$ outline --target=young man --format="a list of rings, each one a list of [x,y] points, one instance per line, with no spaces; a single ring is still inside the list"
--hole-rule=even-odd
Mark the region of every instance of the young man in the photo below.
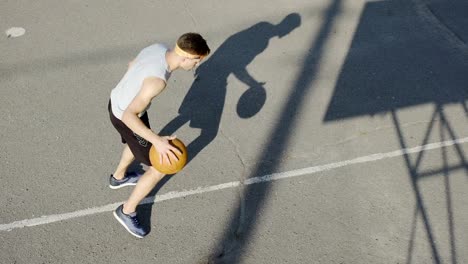
[[[160,154],[160,162],[170,162],[169,157],[176,158],[175,153],[181,154],[176,148],[169,144],[169,140],[174,139],[174,136],[160,136],[151,131],[146,111],[149,107],[152,100],[165,89],[167,81],[173,71],[179,69],[190,70],[200,63],[211,51],[202,36],[196,33],[186,33],[179,38],[174,48],[170,50],[161,44],[155,44],[143,49],[133,61],[129,63],[129,67],[123,78],[111,92],[110,99],[108,107],[112,124],[121,135],[122,141],[125,145],[120,161],[115,171],[110,177],[110,188],[115,189],[130,185],[136,185],[128,200],[114,211],[115,218],[134,236],[142,238],[149,232],[139,224],[136,214],[136,207],[150,192],[165,175],[159,172],[151,166],[149,158],[149,150],[153,144]],[[126,174],[127,167],[135,160],[145,164],[150,167],[142,176]]]

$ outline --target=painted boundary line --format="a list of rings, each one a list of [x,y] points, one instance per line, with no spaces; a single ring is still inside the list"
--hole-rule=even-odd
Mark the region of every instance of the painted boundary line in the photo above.
[[[468,143],[468,137],[458,139],[435,143],[383,153],[378,153],[353,159],[332,163],[284,172],[271,174],[247,179],[243,182],[237,181],[231,182],[205,187],[200,187],[190,190],[178,191],[174,191],[152,197],[148,197],[143,200],[141,204],[147,204],[160,202],[189,196],[199,194],[237,187],[241,185],[248,185],[267,182],[282,179],[317,173],[351,165],[375,161],[402,156],[406,154],[418,153],[424,151],[437,149],[450,146]],[[123,202],[119,202],[98,207],[90,208],[67,213],[44,216],[37,218],[22,220],[6,224],[0,224],[0,231],[9,231],[15,229],[43,225],[66,220],[116,210],[114,209]]]

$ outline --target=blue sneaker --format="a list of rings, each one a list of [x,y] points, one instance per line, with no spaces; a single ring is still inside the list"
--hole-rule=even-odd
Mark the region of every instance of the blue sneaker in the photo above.
[[[123,212],[123,205],[122,203],[113,213],[114,217],[119,221],[119,223],[123,225],[128,232],[136,237],[141,238],[142,238],[148,234],[148,232],[140,225],[136,215],[136,213],[133,213],[128,215],[124,213]]]
[[[138,174],[134,172],[129,172],[131,173],[126,173],[124,178],[122,180],[118,180],[113,177],[113,175],[110,175],[109,182],[109,187],[112,189],[118,189],[127,186],[132,186],[136,185],[142,174]]]

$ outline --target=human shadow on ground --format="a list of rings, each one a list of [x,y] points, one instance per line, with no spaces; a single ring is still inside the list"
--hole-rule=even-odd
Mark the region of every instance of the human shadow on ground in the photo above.
[[[468,66],[467,60],[454,48],[436,34],[423,30],[425,26],[415,15],[412,8],[401,8],[401,1],[380,1],[366,4],[364,10],[323,120],[325,122],[335,122],[363,116],[390,115],[400,147],[404,149],[410,147],[408,134],[414,139],[414,130],[407,132],[398,112],[408,108],[423,105],[433,105],[428,119],[417,121],[427,123],[427,129],[423,132],[421,145],[426,145],[434,134],[438,134],[441,142],[456,142],[459,136],[444,109],[445,105],[460,105],[460,111],[468,114],[466,103],[468,95],[466,70]],[[430,257],[433,263],[447,262],[442,256],[449,256],[451,263],[457,263],[457,251],[452,188],[450,178],[451,173],[462,169],[468,176],[468,162],[462,148],[457,143],[440,148],[442,165],[439,169],[424,170],[421,165],[426,149],[414,154],[404,153],[403,158],[407,170],[415,201],[414,211],[406,259],[406,263],[419,262],[415,259],[416,229],[416,224],[420,218],[427,241],[423,242],[430,246]],[[440,239],[442,231],[435,235],[434,221],[426,208],[432,203],[423,197],[424,189],[419,182],[422,178],[439,176],[444,178],[447,221],[447,236],[449,240],[449,252],[443,252],[440,245],[446,241]],[[449,151],[460,161],[458,165],[448,161]]]
[[[246,84],[249,88],[244,93],[238,103],[237,112],[240,118],[250,118],[260,111],[266,99],[266,93],[263,82],[257,81],[247,70],[247,66],[261,53],[267,48],[270,40],[274,37],[284,37],[301,23],[298,14],[294,13],[286,16],[280,23],[275,25],[268,22],[260,22],[227,38],[206,61],[196,69],[195,78],[179,109],[179,114],[160,131],[159,135],[171,135],[188,122],[190,127],[200,129],[200,135],[191,142],[187,143],[188,164],[207,146],[217,137],[222,114],[226,99],[227,79],[232,74],[240,81]],[[166,175],[148,196],[154,196],[174,175]],[[140,211],[144,224],[149,227],[150,223],[151,210]]]
[[[256,159],[257,165],[249,174],[246,181],[241,183],[242,188],[239,201],[224,226],[224,231],[217,240],[217,244],[208,253],[207,259],[201,260],[210,263],[227,263],[232,264],[243,263],[248,251],[252,250],[252,240],[258,226],[262,221],[262,211],[270,196],[272,185],[271,181],[266,180],[248,181],[268,173],[277,172],[281,160],[285,154],[292,136],[291,132],[298,125],[300,113],[307,103],[306,99],[313,89],[320,67],[320,62],[324,54],[325,45],[333,30],[335,18],[341,11],[342,0],[334,0],[323,10],[323,19],[317,33],[313,37],[310,42],[305,44],[307,49],[301,68],[296,79],[289,89],[289,94],[285,99],[284,105],[278,106],[280,113],[267,137],[268,141],[261,150]],[[296,26],[301,25],[297,22]]]

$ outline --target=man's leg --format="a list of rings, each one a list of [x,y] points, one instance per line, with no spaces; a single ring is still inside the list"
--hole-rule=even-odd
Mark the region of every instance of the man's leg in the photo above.
[[[133,162],[135,158],[133,154],[128,145],[126,143],[124,149],[122,153],[121,159],[114,173],[113,172],[113,177],[118,180],[124,179],[125,173],[129,165]]]
[[[128,200],[124,203],[123,210],[122,210],[125,214],[129,214],[135,212],[138,205],[151,191],[157,184],[166,174],[161,173],[152,167],[149,167],[148,169],[139,180]]]

